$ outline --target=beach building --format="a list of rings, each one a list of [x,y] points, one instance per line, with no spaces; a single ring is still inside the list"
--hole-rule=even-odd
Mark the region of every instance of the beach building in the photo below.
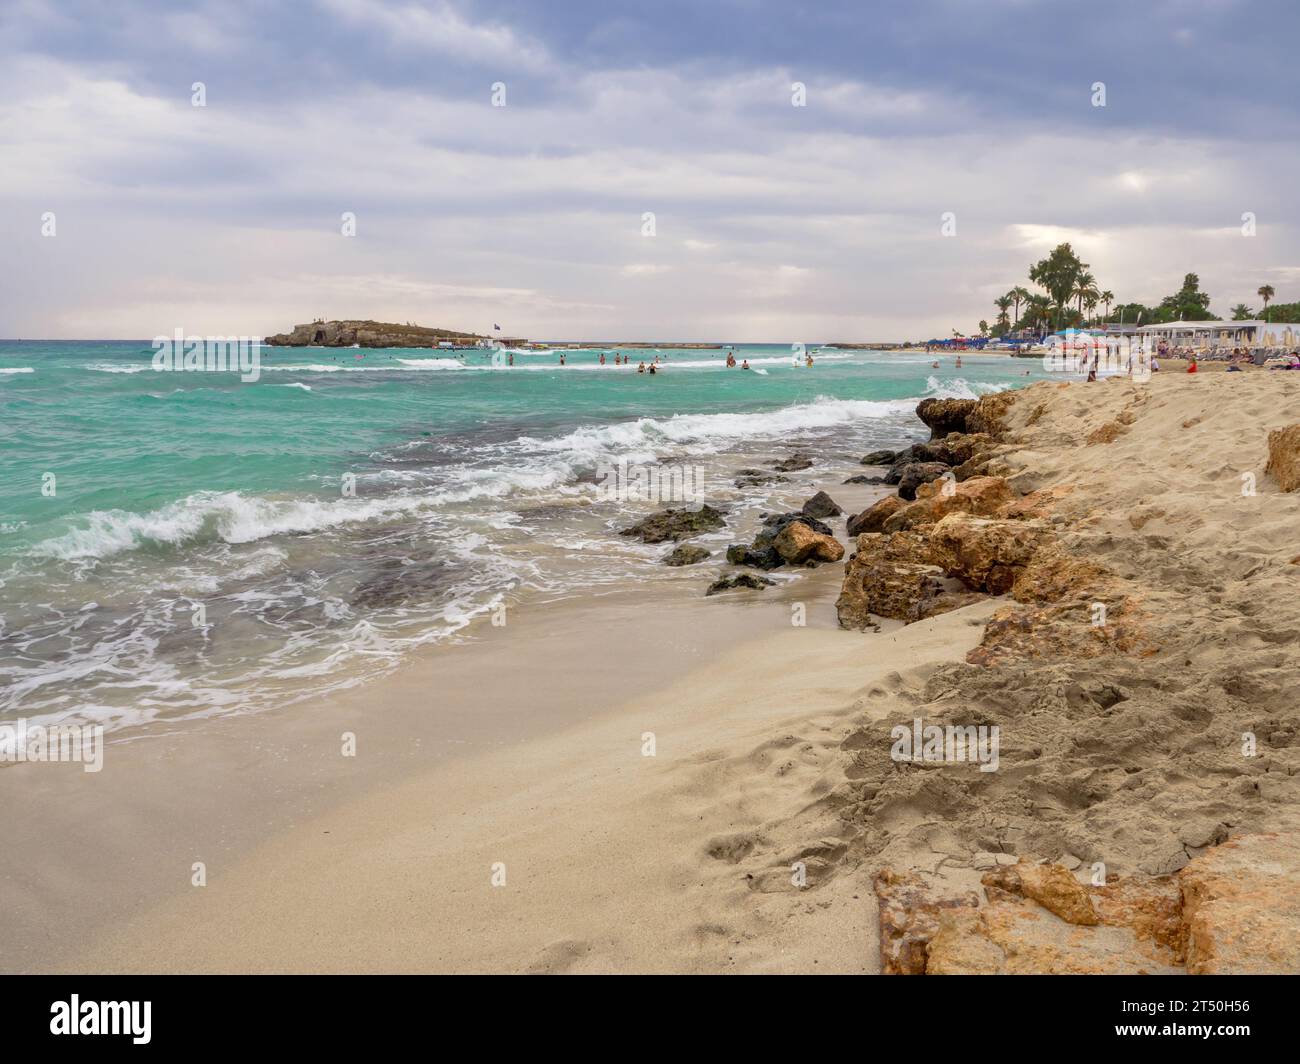
[[[1136,330],[1147,350],[1156,348],[1163,340],[1171,349],[1186,348],[1201,351],[1209,351],[1239,348],[1275,350],[1293,350],[1300,346],[1300,323],[1270,322],[1258,319],[1238,321],[1183,321],[1142,326]]]

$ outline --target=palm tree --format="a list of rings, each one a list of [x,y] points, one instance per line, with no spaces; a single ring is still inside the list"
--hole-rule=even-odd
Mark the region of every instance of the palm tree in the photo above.
[[[1050,298],[1044,295],[1034,294],[1026,302],[1023,324],[1031,328],[1037,328],[1044,332],[1052,320],[1054,307]]]
[[[999,310],[999,315],[997,321],[1000,329],[1005,330],[1009,328],[1010,324],[1008,320],[1007,311],[1013,301],[1009,294],[997,298],[993,301]]]
[[[1077,307],[1078,313],[1082,315],[1084,301],[1088,298],[1095,298],[1099,294],[1096,288],[1094,276],[1090,272],[1084,271],[1077,275],[1070,295],[1078,300]]]
[[[1011,300],[1015,305],[1015,311],[1014,322],[1020,322],[1020,307],[1022,303],[1027,302],[1030,298],[1030,294],[1028,290],[1022,286],[1015,286],[1006,293],[1007,298]]]
[[[1264,317],[1267,322],[1268,316],[1267,307],[1268,303],[1273,297],[1275,293],[1274,288],[1270,285],[1265,284],[1258,289],[1257,293],[1263,301],[1264,309]]]
[[[1095,309],[1098,304],[1098,297],[1090,295],[1085,297],[1083,304],[1084,307],[1087,311],[1090,318],[1091,318]]]
[[[1239,303],[1232,308],[1230,312],[1232,316],[1231,320],[1238,321],[1251,320],[1254,316],[1253,310],[1243,303]]]
[[[1105,307],[1105,318],[1109,319],[1109,308],[1114,299],[1113,294],[1109,289],[1101,292],[1098,298]]]

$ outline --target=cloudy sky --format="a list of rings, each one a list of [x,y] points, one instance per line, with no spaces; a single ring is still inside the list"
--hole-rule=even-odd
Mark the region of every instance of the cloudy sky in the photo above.
[[[471,0],[215,0],[209,3],[0,1],[0,337],[143,338],[173,331],[268,334],[317,317],[376,318],[550,339],[897,340],[971,329],[1051,245],[1068,238],[1120,300],[1157,301],[1195,270],[1219,314],[1270,282],[1280,301],[1300,299],[1300,251],[1294,205],[1300,177],[1300,6],[1292,0],[1148,0],[1144,2],[733,0],[482,2]],[[1256,236],[1242,236],[1242,213],[1255,214]],[[356,215],[356,236],[342,235],[344,211]],[[806,85],[806,106],[793,106],[793,83]],[[207,106],[193,106],[193,83],[203,82]],[[941,235],[944,212],[955,215],[955,236]],[[1095,82],[1104,82],[1106,107],[1093,106]],[[42,236],[44,214],[54,212],[55,236]]]

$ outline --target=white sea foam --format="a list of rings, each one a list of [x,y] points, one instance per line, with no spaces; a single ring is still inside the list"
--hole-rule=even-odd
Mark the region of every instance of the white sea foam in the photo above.
[[[136,364],[110,363],[88,363],[84,368],[90,371],[114,374],[131,374],[150,371],[152,367],[147,363],[142,365]]]
[[[0,375],[11,375],[31,373],[35,372],[33,367],[18,367],[16,368],[0,368]]]
[[[292,388],[298,389],[310,392],[312,390],[311,386],[301,382],[292,382],[287,384],[275,385],[276,387]]]
[[[1004,391],[1010,384],[987,382],[971,382],[962,377],[941,379],[931,374],[927,379],[925,398],[950,398],[977,399],[984,395]]]

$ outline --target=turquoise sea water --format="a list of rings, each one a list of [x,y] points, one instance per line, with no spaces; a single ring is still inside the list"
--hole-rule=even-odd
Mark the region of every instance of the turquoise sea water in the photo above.
[[[834,352],[813,347],[814,367],[795,366],[787,345],[739,345],[754,371],[727,370],[722,350],[660,352],[662,373],[638,376],[636,366],[656,353],[632,349],[630,367],[599,366],[596,351],[539,354],[516,352],[514,367],[494,367],[477,351],[460,358],[425,350],[263,349],[261,380],[243,384],[235,373],[155,372],[148,342],[27,342],[0,342],[0,716],[94,719],[124,726],[159,717],[243,710],[280,702],[389,666],[414,645],[454,636],[476,614],[530,594],[580,594],[652,568],[657,553],[612,535],[634,509],[592,499],[592,474],[601,462],[696,461],[716,470],[719,498],[757,507],[763,499],[732,488],[728,472],[746,461],[806,443],[853,462],[853,453],[921,436],[913,403],[926,395],[975,395],[1042,377],[1037,361],[970,356],[962,369],[920,353]]]

